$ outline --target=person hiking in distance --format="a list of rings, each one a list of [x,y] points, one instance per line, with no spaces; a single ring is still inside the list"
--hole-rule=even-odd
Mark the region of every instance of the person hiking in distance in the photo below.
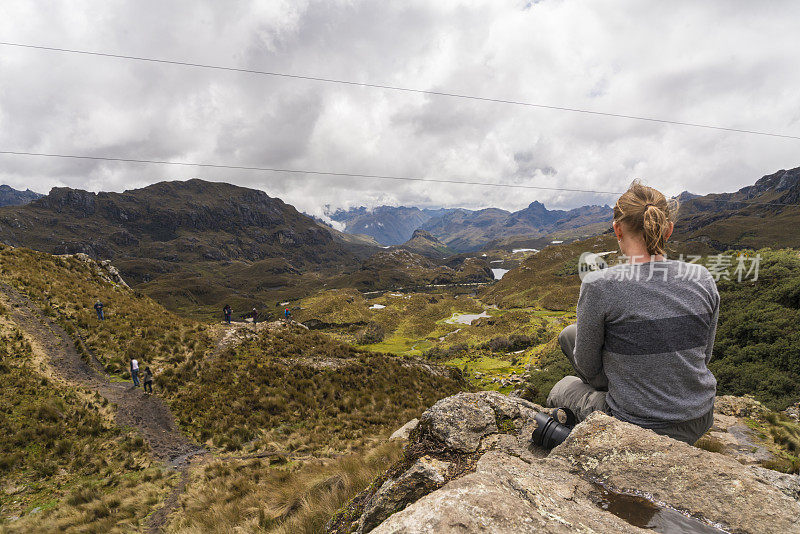
[[[287,309],[286,307],[284,314],[285,320],[288,324],[291,320],[291,312],[288,307]]]
[[[251,313],[251,314],[254,326],[255,325],[257,324],[258,316],[258,312],[256,308],[254,307]]]
[[[152,390],[153,376],[149,366],[145,366],[142,377],[143,385],[145,393],[149,393],[152,394]]]
[[[227,304],[226,304],[223,309],[224,316],[227,323],[229,325],[231,324],[232,308]]]
[[[103,306],[102,302],[98,300],[94,305],[94,308],[97,314],[98,320],[104,321],[104,315]]]
[[[576,313],[577,323],[565,328],[559,336],[559,344],[578,376],[567,376],[554,385],[547,399],[548,407],[569,407],[581,421],[596,409],[616,418],[693,445],[712,426],[716,380],[709,367],[720,309],[720,297],[713,277],[703,265],[665,259],[666,243],[672,233],[677,205],[658,191],[635,181],[613,207],[613,229],[626,262],[608,268],[586,273],[582,280]]]
[[[139,365],[138,360],[132,357],[130,364],[130,370],[133,383],[135,387],[139,387],[140,383],[138,375],[139,375]]]

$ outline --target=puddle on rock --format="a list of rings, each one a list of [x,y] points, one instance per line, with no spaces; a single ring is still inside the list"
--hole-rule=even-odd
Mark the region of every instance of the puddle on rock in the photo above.
[[[666,534],[678,533],[697,534],[730,534],[726,530],[693,517],[687,515],[667,506],[662,506],[642,496],[632,495],[612,491],[601,484],[594,483],[598,490],[596,504],[602,509],[607,511],[624,520],[633,526]]]

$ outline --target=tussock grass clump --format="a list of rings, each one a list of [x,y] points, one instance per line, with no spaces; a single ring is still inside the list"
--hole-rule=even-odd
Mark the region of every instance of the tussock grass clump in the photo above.
[[[353,497],[402,457],[401,446],[396,442],[387,442],[367,451],[324,462],[313,462],[277,468],[262,460],[218,461],[194,472],[182,501],[182,513],[174,519],[167,530],[171,533],[190,534],[221,531],[264,532],[286,534],[321,533],[327,521]]]
[[[724,452],[725,448],[724,444],[719,440],[709,435],[703,435],[695,444],[695,446],[701,449],[705,450],[709,452],[720,453]]]

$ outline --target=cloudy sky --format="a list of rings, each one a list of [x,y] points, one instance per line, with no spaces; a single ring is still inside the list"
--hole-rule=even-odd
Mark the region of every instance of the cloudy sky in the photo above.
[[[248,2],[135,0],[45,1],[3,0],[0,4],[0,41],[219,65],[514,100],[800,136],[800,31],[800,2],[736,0],[680,1],[608,0],[360,1],[265,0]],[[667,193],[733,191],[779,169],[800,166],[800,140],[773,138],[387,90],[0,46],[0,150],[181,161],[618,191],[637,177]],[[0,155],[0,182],[45,193],[54,185],[117,192],[159,181],[197,177],[259,188],[308,212],[320,215],[325,205],[340,207],[377,204],[520,208],[537,199],[554,208],[613,201],[610,196],[449,185]]]

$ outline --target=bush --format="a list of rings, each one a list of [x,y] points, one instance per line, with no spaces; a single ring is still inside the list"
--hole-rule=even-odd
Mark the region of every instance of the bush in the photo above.
[[[364,345],[374,344],[382,342],[385,336],[385,330],[383,326],[377,323],[371,323],[368,324],[367,328],[358,334],[356,338],[357,344]]]

